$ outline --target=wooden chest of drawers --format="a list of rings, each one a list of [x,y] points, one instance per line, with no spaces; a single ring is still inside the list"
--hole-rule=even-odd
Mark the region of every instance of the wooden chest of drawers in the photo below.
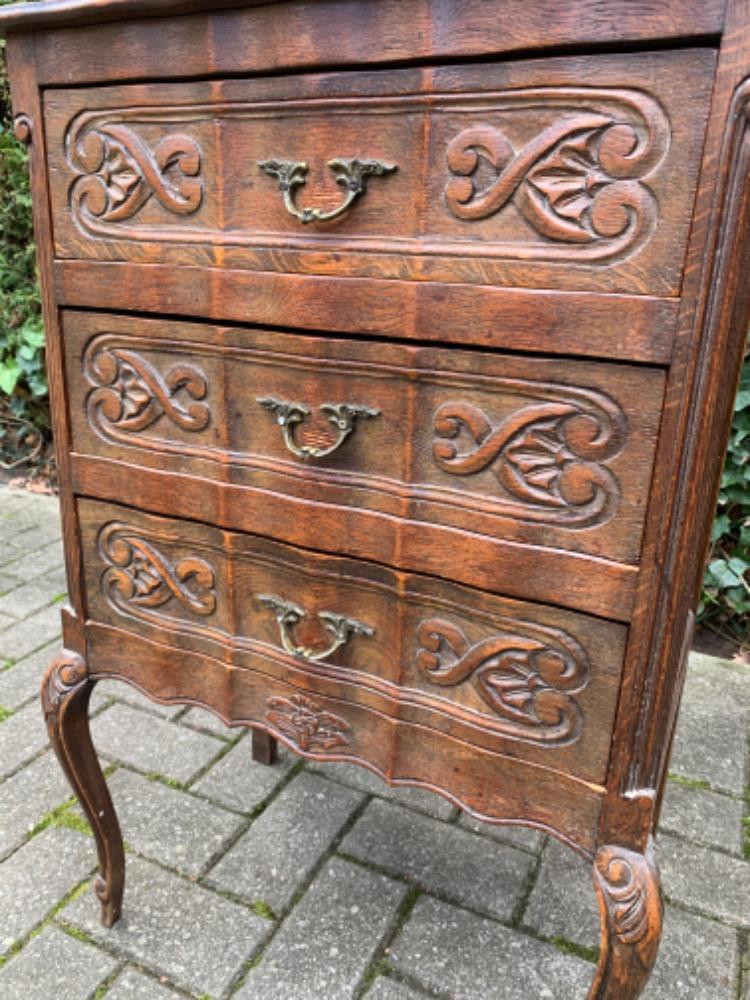
[[[748,313],[748,141],[750,6],[746,0],[578,0],[293,0],[204,3],[188,0],[44,0],[3,11],[18,137],[29,142],[71,605],[64,613],[65,649],[50,667],[41,693],[52,741],[96,833],[102,873],[96,887],[108,925],[120,914],[124,876],[122,837],[89,736],[86,706],[97,679],[119,677],[159,701],[201,704],[230,724],[252,726],[254,755],[270,762],[278,739],[305,757],[362,763],[391,783],[429,787],[488,823],[531,824],[553,834],[592,861],[602,917],[602,953],[591,1000],[638,997],[656,956],[662,918],[653,840]]]

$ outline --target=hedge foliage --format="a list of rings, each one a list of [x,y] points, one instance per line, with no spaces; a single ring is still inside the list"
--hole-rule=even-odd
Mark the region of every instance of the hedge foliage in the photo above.
[[[43,439],[49,435],[49,417],[44,359],[44,337],[35,267],[35,258],[27,168],[26,150],[13,136],[9,95],[2,55],[0,51],[0,447],[5,464],[29,452],[29,437],[34,438],[33,427]]]
[[[29,448],[28,421],[45,440],[50,432],[44,360],[43,335],[35,263],[25,149],[13,136],[7,84],[0,52],[0,456],[7,465]],[[750,357],[744,370],[724,472],[717,514],[713,527],[711,554],[705,577],[700,617],[704,624],[743,644],[750,645]]]

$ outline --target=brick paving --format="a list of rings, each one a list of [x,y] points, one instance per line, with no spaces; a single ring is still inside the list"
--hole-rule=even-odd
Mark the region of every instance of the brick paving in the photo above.
[[[305,765],[284,751],[272,769],[252,763],[248,736],[198,709],[155,705],[122,684],[100,684],[92,703],[94,737],[106,768],[127,846],[128,879],[123,920],[109,932],[98,925],[98,905],[89,889],[96,865],[94,844],[48,746],[38,704],[38,682],[59,641],[59,609],[64,589],[56,499],[0,488],[0,949],[1,1000],[225,1000],[520,1000],[584,998],[593,974],[598,940],[598,918],[588,864],[536,831],[495,828],[476,823],[440,798],[419,790],[390,790],[367,772],[350,765]],[[645,1000],[750,1000],[750,862],[742,832],[750,811],[747,795],[750,670],[703,656],[692,655],[659,840],[666,904],[665,935]]]

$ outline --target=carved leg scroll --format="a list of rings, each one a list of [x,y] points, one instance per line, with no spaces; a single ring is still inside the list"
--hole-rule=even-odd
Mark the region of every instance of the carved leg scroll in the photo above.
[[[252,732],[252,759],[257,762],[267,765],[272,765],[277,760],[278,742],[274,737],[262,730],[253,727]]]
[[[600,908],[602,925],[601,952],[596,978],[587,1000],[637,1000],[645,986],[656,958],[662,929],[662,907],[659,875],[651,840],[645,854],[610,845],[600,848],[595,858],[594,881]]]
[[[94,683],[90,680],[84,658],[73,652],[64,649],[50,665],[42,683],[41,700],[50,740],[60,763],[94,832],[99,856],[100,872],[94,883],[94,890],[101,903],[101,921],[107,927],[111,927],[120,916],[124,884],[124,848],[119,824],[91,738],[88,719],[88,706]]]

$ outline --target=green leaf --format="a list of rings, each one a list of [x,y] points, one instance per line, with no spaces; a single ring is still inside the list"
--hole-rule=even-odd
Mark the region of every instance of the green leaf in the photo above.
[[[21,369],[15,360],[11,359],[12,360],[0,362],[0,390],[8,395],[12,394],[18,382],[21,373]]]

